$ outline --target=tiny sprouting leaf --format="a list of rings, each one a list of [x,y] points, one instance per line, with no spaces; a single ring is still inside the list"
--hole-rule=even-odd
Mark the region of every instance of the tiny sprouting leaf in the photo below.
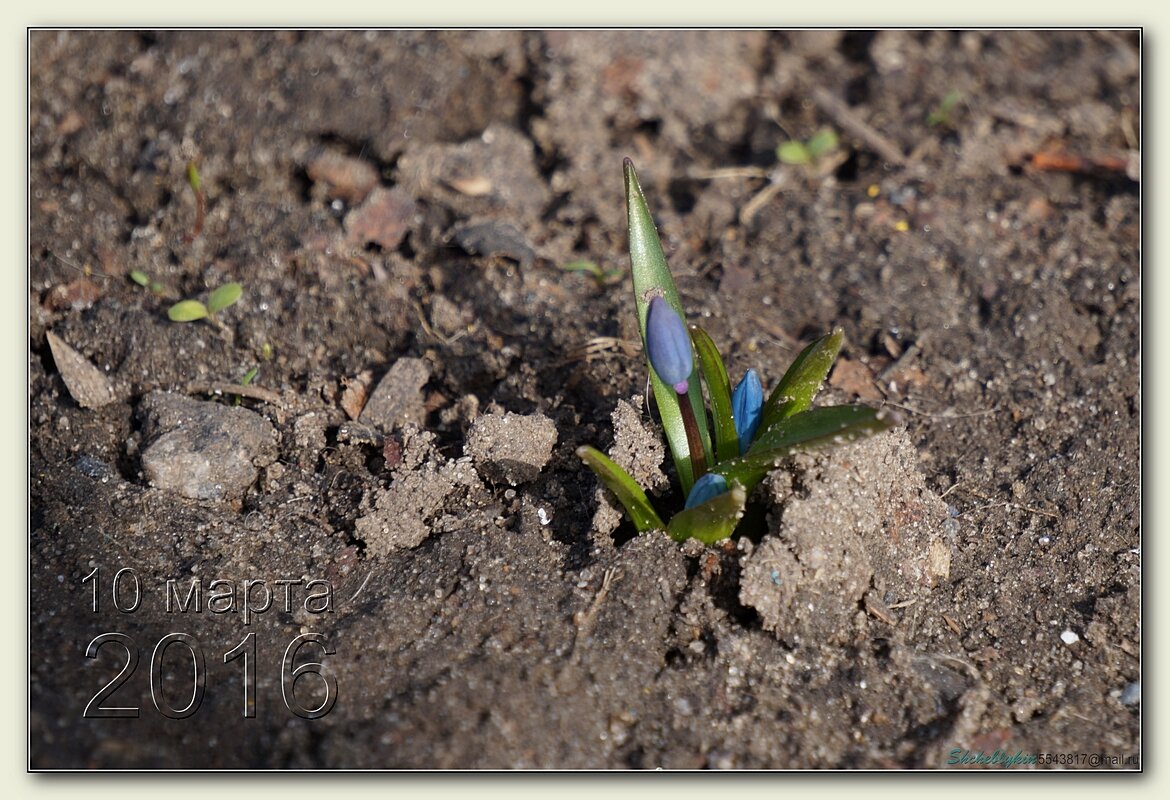
[[[207,308],[210,314],[214,314],[232,305],[239,299],[242,294],[243,289],[240,283],[232,282],[221,286],[212,292],[208,300]]]
[[[749,368],[733,392],[731,400],[733,417],[739,443],[739,455],[745,454],[751,445],[762,420],[764,396],[761,382],[757,372]]]
[[[807,165],[812,162],[813,157],[804,143],[797,141],[787,141],[780,144],[777,149],[777,158],[782,163],[790,165]]]
[[[129,273],[130,280],[143,287],[149,287],[151,280],[149,276],[145,272],[138,270],[134,270]]]
[[[246,386],[250,385],[258,373],[260,367],[253,367],[247,372],[241,380],[241,385]]]
[[[795,140],[783,142],[777,148],[777,158],[781,163],[800,166],[808,166],[837,149],[839,142],[837,135],[832,129],[824,128],[817,132],[806,142]]]
[[[705,544],[710,544],[730,537],[742,516],[746,505],[747,493],[742,485],[733,482],[730,489],[713,497],[700,505],[682,511],[675,515],[666,529],[672,538],[681,543],[692,537]]]
[[[699,364],[708,393],[714,425],[714,436],[715,460],[720,461],[740,455],[740,446],[733,413],[729,380],[724,363],[712,339],[702,328],[692,325],[690,329],[692,340],[699,357]]]
[[[201,177],[197,166],[194,160],[188,161],[186,170],[188,183],[196,194],[202,190],[201,181]]]
[[[766,429],[776,422],[807,410],[830,370],[843,344],[844,338],[843,329],[837,328],[832,333],[815,341],[803,350],[792,363],[765,403],[761,425]]]
[[[195,300],[183,300],[172,305],[168,311],[168,316],[172,321],[179,322],[184,322],[195,321],[209,317],[208,309],[202,302]]]
[[[666,528],[642,489],[627,472],[598,450],[590,446],[581,446],[576,451],[577,456],[594,471],[602,482],[617,498],[624,508],[639,532]]]
[[[929,113],[927,121],[929,126],[934,127],[950,125],[950,115],[955,106],[962,98],[962,93],[952,88],[940,102],[936,108]]]
[[[808,140],[807,145],[808,151],[814,160],[823,156],[831,152],[837,148],[838,144],[838,138],[835,132],[831,129],[826,128],[817,132],[813,137]]]
[[[561,270],[572,272],[584,272],[590,274],[596,280],[600,282],[604,280],[605,274],[601,268],[596,262],[589,260],[577,260],[565,264],[561,266]]]

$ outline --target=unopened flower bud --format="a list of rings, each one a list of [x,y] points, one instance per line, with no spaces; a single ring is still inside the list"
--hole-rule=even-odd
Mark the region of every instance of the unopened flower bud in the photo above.
[[[741,456],[748,450],[761,422],[764,396],[760,378],[754,369],[748,369],[734,391],[731,399],[733,418],[739,442]]]
[[[672,386],[680,394],[687,392],[689,379],[694,367],[691,339],[681,318],[661,296],[656,296],[650,301],[646,323],[646,346],[651,366],[662,381]]]

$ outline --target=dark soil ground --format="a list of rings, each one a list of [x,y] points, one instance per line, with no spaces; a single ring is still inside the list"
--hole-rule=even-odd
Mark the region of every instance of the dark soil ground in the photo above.
[[[1141,748],[1140,223],[1140,39],[1134,32],[732,32],[152,33],[34,31],[30,40],[30,764],[35,768],[937,768],[979,752],[1037,757],[1012,768],[1134,768]],[[630,304],[621,164],[635,160],[687,310],[724,349],[734,378],[753,365],[773,384],[803,343],[841,325],[848,341],[824,397],[889,405],[903,420],[894,432],[823,454],[797,457],[759,489],[757,530],[717,547],[686,546],[624,525],[573,450],[589,442],[627,460],[668,509],[679,502],[658,474],[658,435],[640,404],[645,372]],[[167,308],[235,280],[244,296],[210,322],[171,323]],[[775,147],[825,128],[838,132],[840,148],[807,166],[777,165]],[[622,274],[608,284],[562,267],[581,259]],[[207,202],[203,226],[185,170],[195,161]],[[241,400],[214,386],[239,384],[259,368]]]

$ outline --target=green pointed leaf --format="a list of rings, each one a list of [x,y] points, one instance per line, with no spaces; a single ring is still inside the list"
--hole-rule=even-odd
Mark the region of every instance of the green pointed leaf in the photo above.
[[[208,317],[208,309],[204,304],[196,300],[183,300],[171,306],[168,312],[168,316],[172,321],[179,322],[186,322],[198,320]]]
[[[590,467],[617,498],[624,508],[639,532],[666,528],[642,489],[627,472],[595,448],[583,445],[576,450],[576,455]]]
[[[710,544],[728,538],[733,532],[744,511],[747,495],[744,487],[734,482],[727,491],[691,509],[685,510],[675,515],[666,529],[671,537],[682,543],[691,537],[705,544]]]
[[[151,279],[145,272],[138,270],[134,270],[129,273],[130,280],[143,287],[148,287]]]
[[[242,294],[243,289],[240,283],[232,282],[221,286],[212,292],[209,298],[207,308],[212,315],[232,305],[239,299]]]
[[[721,461],[736,457],[740,454],[738,436],[734,422],[731,403],[731,389],[728,375],[723,361],[711,337],[700,327],[692,325],[690,329],[692,340],[699,357],[699,364],[708,392],[714,426],[715,442],[715,461]]]
[[[677,290],[667,264],[655,226],[638,181],[632,162],[627,158],[624,163],[626,198],[634,295],[644,354],[646,350],[646,320],[649,301],[655,296],[662,296],[683,321],[685,316]],[[658,378],[646,360],[661,420],[684,493],[689,492],[694,480],[691,457],[677,393]],[[691,380],[688,395],[703,442],[707,463],[713,462],[701,388],[697,380]]]
[[[740,482],[749,493],[771,470],[780,465],[783,459],[791,454],[843,443],[871,435],[890,428],[891,421],[874,408],[860,405],[847,405],[815,408],[776,422],[761,431],[745,456],[717,464],[711,471],[722,475],[730,482]]]
[[[950,114],[956,105],[962,98],[962,94],[957,90],[951,89],[935,109],[930,112],[927,121],[931,127],[941,126],[950,124]]]
[[[594,262],[590,260],[577,260],[561,265],[560,269],[570,272],[585,272],[589,274],[599,283],[603,281],[605,276],[603,270]]]
[[[844,338],[843,328],[836,328],[832,333],[813,342],[799,354],[768,398],[764,406],[761,428],[765,429],[780,420],[794,416],[810,408],[812,401],[828,374],[843,344]]]
[[[188,183],[195,192],[200,192],[202,187],[201,182],[201,177],[194,159],[187,162],[187,170],[186,168]]]

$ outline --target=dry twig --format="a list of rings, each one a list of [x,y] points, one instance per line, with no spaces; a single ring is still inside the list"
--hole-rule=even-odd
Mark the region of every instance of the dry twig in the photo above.
[[[625,357],[632,357],[641,352],[641,346],[639,342],[604,336],[591,338],[585,344],[570,351],[567,356],[559,365],[563,365],[580,361],[592,362],[610,353],[615,353]]]
[[[255,386],[220,382],[211,383],[194,383],[188,385],[187,392],[195,394],[236,395],[265,402],[275,406],[282,407],[281,395],[274,391]]]
[[[966,510],[971,511],[982,510],[999,507],[1013,508],[1047,517],[1053,519],[1059,520],[1060,516],[1056,513],[1040,509],[1011,501],[997,501],[989,495],[974,489],[964,488],[958,490],[989,502],[988,505]]]
[[[845,130],[863,141],[883,159],[898,166],[906,166],[908,161],[901,149],[890,140],[867,123],[843,101],[821,86],[813,89],[813,99],[822,110],[830,116]]]

